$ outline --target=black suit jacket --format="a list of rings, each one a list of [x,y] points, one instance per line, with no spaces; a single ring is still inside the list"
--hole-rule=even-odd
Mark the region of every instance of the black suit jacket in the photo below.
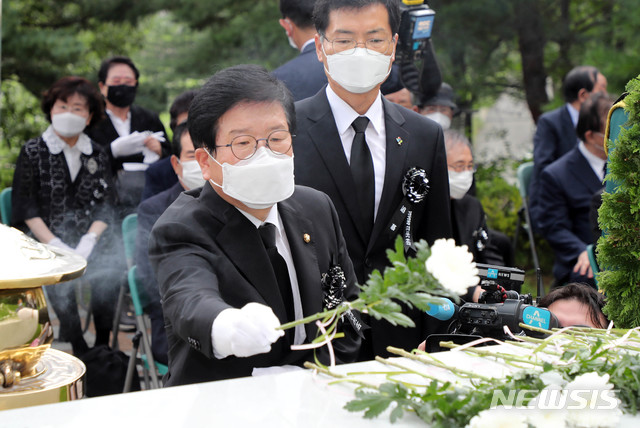
[[[481,203],[478,199],[466,193],[462,199],[451,199],[451,211],[453,232],[453,236],[458,246],[463,245],[467,245],[469,251],[473,254],[475,262],[502,266],[506,266],[504,258],[493,239],[497,237],[496,232],[489,229],[486,222],[486,216]],[[481,239],[479,234],[481,230],[485,231],[487,239]],[[477,244],[480,240],[482,248]]]
[[[142,193],[141,200],[143,201],[165,190],[170,188],[178,182],[178,178],[171,164],[170,157],[166,157],[153,163],[146,169],[144,174],[145,180],[144,188]]]
[[[111,158],[114,173],[122,168],[123,162],[142,162],[143,158],[143,154],[138,154],[114,159],[110,145],[119,136],[107,114],[102,120],[87,131],[87,133],[92,139],[104,148]],[[165,142],[161,142],[162,148],[162,153],[161,157],[167,157],[171,152],[171,147],[165,131],[164,127],[157,114],[140,106],[131,105],[131,132],[137,131],[142,132],[142,131],[163,132],[165,138]]]
[[[214,320],[221,311],[231,307],[240,308],[250,302],[256,302],[270,306],[280,320],[286,320],[286,313],[275,277],[271,272],[271,266],[257,229],[242,213],[222,199],[207,182],[203,188],[183,193],[165,212],[153,229],[150,242],[150,258],[160,286],[169,345],[169,370],[166,386],[251,375],[252,368],[286,364],[295,364],[314,357],[309,351],[290,351],[290,333],[273,344],[270,352],[246,358],[229,357],[219,360],[214,357],[211,342],[211,328]],[[348,256],[336,213],[328,197],[312,189],[297,186],[293,195],[277,205],[288,240],[297,274],[304,316],[312,315],[323,310],[321,275],[329,270],[332,264],[339,264],[344,270],[348,285],[345,295],[348,300],[356,298],[355,276]],[[361,343],[353,330],[345,326],[346,337],[333,342],[338,362],[354,361]],[[306,324],[307,341],[315,339],[317,330],[315,324]],[[319,353],[320,360],[328,363],[324,347]],[[310,242],[305,242],[304,235],[309,234]]]
[[[413,210],[414,240],[426,239],[431,244],[436,238],[451,237],[450,202],[446,158],[442,130],[436,123],[412,111],[382,99],[385,115],[386,137],[386,171],[381,199],[371,236],[363,236],[362,217],[357,200],[355,186],[325,90],[314,96],[296,103],[297,129],[293,143],[296,183],[315,188],[328,194],[336,207],[349,252],[359,283],[363,284],[374,269],[383,270],[388,264],[386,250],[393,247],[397,234],[387,230],[393,215],[398,209],[403,198],[402,185],[404,175],[410,167],[419,167],[425,170],[431,186],[426,199]],[[418,326],[414,329],[394,328],[388,323],[378,323],[372,320],[372,348],[375,355],[387,355],[386,346],[391,345],[413,350],[424,339],[429,331],[426,315],[413,310],[410,314]],[[364,359],[373,357],[365,354]]]
[[[314,43],[309,43],[298,56],[277,68],[272,73],[275,77],[284,82],[296,101],[315,95],[327,82],[327,78],[325,73],[323,64],[318,60]]]
[[[593,195],[601,189],[603,185],[579,149],[575,148],[547,167],[542,173],[540,181],[540,189],[542,197],[540,201],[541,213],[539,223],[541,233],[554,250],[555,260],[553,271],[556,280],[563,281],[567,280],[570,275],[580,253],[586,250],[586,246],[592,241],[592,234],[589,219],[590,206]]]
[[[538,229],[539,216],[541,211],[540,202],[542,195],[540,188],[540,177],[544,168],[568,152],[576,146],[578,141],[575,127],[571,119],[567,106],[564,105],[560,107],[544,114],[539,118],[534,136],[534,168],[529,187],[530,214],[532,222],[535,228]]]

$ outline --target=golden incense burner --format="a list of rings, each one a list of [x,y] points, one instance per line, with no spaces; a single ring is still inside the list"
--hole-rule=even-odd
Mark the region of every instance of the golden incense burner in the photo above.
[[[50,321],[45,297],[42,286],[70,280],[82,276],[86,267],[86,260],[76,254],[42,244],[19,231],[0,224],[0,409],[7,408],[5,401],[13,394],[24,394],[20,389],[39,390],[34,384],[40,385],[40,390],[44,387],[41,382],[32,381],[25,384],[27,380],[36,378],[47,371],[47,364],[41,361],[53,342],[53,331]],[[75,357],[65,354],[61,356],[54,352],[50,356],[58,361],[54,365],[60,366],[59,360],[71,358],[76,366],[78,362],[82,367],[80,379],[84,373],[84,366]]]

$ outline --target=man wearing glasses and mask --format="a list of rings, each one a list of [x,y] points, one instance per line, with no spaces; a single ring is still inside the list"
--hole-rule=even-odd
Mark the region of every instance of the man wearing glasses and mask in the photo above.
[[[296,182],[320,190],[329,195],[335,206],[359,283],[364,283],[374,269],[383,270],[388,263],[386,250],[392,247],[398,235],[405,237],[405,249],[408,256],[414,255],[413,242],[424,239],[431,243],[438,238],[451,237],[447,168],[442,129],[434,122],[413,111],[397,106],[381,96],[380,87],[389,74],[395,56],[400,16],[397,0],[319,0],[314,8],[315,42],[318,59],[324,64],[329,84],[316,95],[296,103],[298,130],[294,143]],[[387,356],[386,346],[413,349],[431,330],[426,315],[419,311],[406,309],[405,313],[414,320],[417,328],[407,329],[370,319],[371,329],[366,332],[361,359],[371,359],[375,355]]]
[[[181,194],[156,223],[150,239],[150,259],[158,280],[169,345],[169,372],[164,385],[176,385],[252,375],[255,369],[273,366],[296,365],[314,358],[312,351],[292,351],[290,346],[311,342],[317,335],[317,326],[310,324],[282,331],[277,326],[321,311],[330,304],[357,297],[355,277],[333,204],[327,196],[315,190],[294,185],[292,135],[295,119],[291,95],[282,83],[257,66],[243,65],[219,71],[205,85],[190,105],[188,126],[205,183],[204,187]],[[360,342],[356,332],[346,322],[341,328],[346,336],[332,341],[337,362],[355,361]],[[323,290],[322,276],[336,266],[343,270],[345,289]],[[327,348],[321,348],[316,354],[323,363],[329,363]]]

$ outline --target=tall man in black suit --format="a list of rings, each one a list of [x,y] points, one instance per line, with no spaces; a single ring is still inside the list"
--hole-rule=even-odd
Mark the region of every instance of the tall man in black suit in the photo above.
[[[272,73],[275,77],[283,81],[292,94],[295,102],[296,101],[315,95],[327,82],[322,63],[318,61],[315,51],[314,39],[315,29],[313,25],[312,16],[315,0],[280,0],[280,10],[282,17],[278,22],[284,29],[292,47],[301,51],[298,56],[277,68]]]
[[[554,251],[555,259],[553,270],[555,280],[553,286],[560,286],[570,282],[584,282],[595,286],[586,248],[592,241],[592,231],[589,219],[591,201],[594,194],[603,187],[604,172],[607,156],[604,150],[604,133],[608,111],[612,104],[606,95],[596,92],[582,104],[579,117],[577,131],[581,141],[577,146],[544,169],[540,178],[540,189],[541,193],[539,223],[541,234],[550,244]]]
[[[589,97],[591,93],[606,92],[607,80],[594,66],[579,66],[572,69],[565,77],[563,81],[563,93],[566,104],[539,117],[533,143],[534,147],[534,170],[531,178],[529,190],[530,194],[530,215],[534,228],[539,229],[539,217],[541,213],[540,201],[543,196],[540,190],[540,176],[544,168],[577,146],[579,140],[576,134],[576,127],[581,106]]]
[[[341,266],[347,279],[343,298],[350,300],[356,297],[355,276],[333,204],[327,196],[313,189],[294,185],[291,143],[295,120],[292,97],[283,84],[258,66],[235,66],[216,73],[204,86],[193,101],[189,111],[188,125],[204,180],[208,180],[203,188],[181,194],[156,223],[150,239],[150,257],[160,287],[169,346],[169,370],[166,386],[252,375],[253,368],[297,364],[314,357],[309,351],[292,351],[290,345],[308,342],[316,338],[317,326],[309,324],[284,331],[276,329],[279,324],[316,313],[323,309],[322,275],[335,266]],[[350,362],[356,359],[360,341],[353,329],[344,324],[345,337],[333,341],[337,362]],[[324,347],[318,354],[321,361],[329,363]]]
[[[431,244],[436,238],[451,237],[448,177],[442,129],[436,123],[414,112],[390,102],[380,95],[380,86],[388,74],[394,59],[399,21],[399,9],[396,0],[318,0],[314,12],[316,53],[327,73],[329,85],[315,96],[296,103],[298,131],[294,141],[296,182],[322,191],[329,195],[335,205],[359,283],[364,283],[374,269],[383,270],[387,263],[386,249],[392,248],[397,235],[412,235],[414,240],[425,239]],[[417,310],[407,312],[417,324],[415,329],[393,328],[389,323],[372,320],[369,340],[364,341],[361,359],[371,359],[374,355],[387,355],[386,348],[389,344],[411,350],[424,340],[430,329],[426,316]],[[407,178],[407,172],[415,166],[414,172],[428,179],[428,192],[419,192],[425,199],[413,203],[406,200],[415,196],[409,191],[410,183],[417,183],[417,177]],[[407,242],[408,255],[412,255],[411,242]],[[403,194],[403,183],[407,194]]]

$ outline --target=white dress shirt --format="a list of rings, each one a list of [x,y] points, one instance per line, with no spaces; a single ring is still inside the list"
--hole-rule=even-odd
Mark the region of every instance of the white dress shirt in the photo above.
[[[276,246],[278,253],[282,256],[286,263],[292,290],[295,320],[303,319],[303,313],[299,288],[296,270],[294,265],[288,240],[277,208],[277,204],[275,204],[270,211],[264,222],[252,215],[236,207],[239,211],[253,223],[257,228],[266,223],[273,223],[276,227]],[[306,333],[303,325],[299,325],[294,328],[294,345],[303,344],[306,337]]]
[[[78,136],[78,140],[74,146],[70,146],[56,134],[51,125],[45,131],[42,136],[50,152],[55,155],[63,152],[69,170],[71,181],[74,182],[81,168],[81,154],[91,155],[93,151],[90,138],[86,134],[82,133]]]
[[[130,135],[131,133],[131,110],[128,111],[126,119],[122,120],[109,109],[106,109],[106,113],[107,113],[116,131],[120,137]]]
[[[364,115],[369,119],[369,123],[365,131],[365,139],[372,156],[375,179],[375,190],[374,221],[377,213],[382,193],[384,183],[386,164],[386,132],[383,107],[380,92],[369,109]],[[352,126],[353,121],[360,115],[334,92],[328,84],[326,88],[326,93],[335,121],[338,132],[340,136],[346,159],[350,164],[350,153],[355,131]]]

